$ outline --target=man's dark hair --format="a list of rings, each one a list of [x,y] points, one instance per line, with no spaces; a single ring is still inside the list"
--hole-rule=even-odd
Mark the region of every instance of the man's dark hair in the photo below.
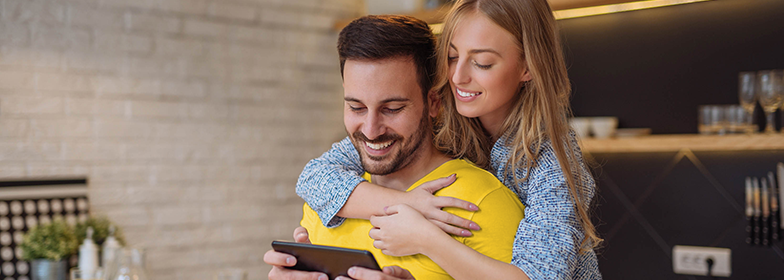
[[[377,60],[400,57],[411,57],[416,66],[419,84],[422,89],[424,101],[427,102],[427,94],[433,85],[436,66],[435,49],[435,37],[426,23],[413,17],[394,15],[372,15],[362,17],[353,21],[342,30],[339,35],[337,48],[339,52],[341,76],[343,76],[344,65],[346,60]]]

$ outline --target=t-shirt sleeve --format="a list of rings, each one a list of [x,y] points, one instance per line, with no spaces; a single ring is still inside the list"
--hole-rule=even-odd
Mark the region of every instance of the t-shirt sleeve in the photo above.
[[[305,167],[299,177],[296,187],[296,192],[318,215],[324,226],[331,227],[339,226],[345,219],[336,215],[344,205],[356,186],[364,180],[361,176],[364,172],[358,153],[348,137],[341,141],[333,144],[331,149],[318,158],[311,160]]]
[[[483,254],[497,260],[510,263],[512,258],[513,243],[518,226],[524,215],[522,205],[514,194],[503,186],[487,194],[478,205],[480,211],[475,212],[470,219],[477,223],[483,229],[473,232],[473,236],[465,238],[463,242],[470,247]]]

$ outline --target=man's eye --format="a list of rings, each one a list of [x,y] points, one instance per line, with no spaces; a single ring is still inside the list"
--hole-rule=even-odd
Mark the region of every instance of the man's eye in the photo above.
[[[364,110],[366,108],[364,107],[359,107],[349,106],[350,110],[354,112],[359,112]]]
[[[386,108],[386,111],[390,113],[396,113],[402,110],[405,107],[400,107],[398,108]]]

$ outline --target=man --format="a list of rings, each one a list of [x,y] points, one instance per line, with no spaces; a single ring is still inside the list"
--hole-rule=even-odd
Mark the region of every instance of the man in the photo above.
[[[491,174],[466,161],[451,158],[435,148],[432,137],[433,119],[438,115],[440,103],[437,95],[430,92],[435,65],[434,56],[434,38],[425,22],[412,18],[400,16],[367,16],[354,21],[341,32],[338,43],[344,87],[344,122],[350,141],[357,150],[366,173],[363,177],[375,184],[402,191],[409,191],[424,182],[454,174],[459,178],[449,187],[438,192],[436,196],[451,196],[479,205],[480,211],[472,212],[456,209],[445,210],[463,218],[488,226],[469,237],[454,238],[483,254],[509,263],[516,229],[523,216],[523,207],[517,197]],[[316,244],[346,247],[371,251],[384,269],[384,274],[363,269],[354,269],[352,277],[356,279],[370,278],[379,279],[407,278],[430,279],[452,279],[447,273],[427,257],[420,254],[401,257],[387,256],[375,247],[368,233],[373,227],[368,220],[347,218],[339,227],[329,228],[322,225],[317,214],[308,205],[304,205],[301,226],[295,233],[296,241],[310,241]],[[272,279],[327,279],[323,274],[293,271],[285,269],[297,261],[291,256],[271,251],[265,255],[265,262],[275,266],[268,276]],[[409,272],[395,267],[406,268]]]

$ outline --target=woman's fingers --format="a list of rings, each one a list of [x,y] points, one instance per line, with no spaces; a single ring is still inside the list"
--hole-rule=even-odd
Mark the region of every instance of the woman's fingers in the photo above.
[[[354,279],[361,280],[394,280],[409,279],[413,279],[413,277],[399,277],[396,275],[390,275],[385,273],[381,271],[373,270],[361,267],[353,267],[348,270],[349,276]],[[336,279],[343,279],[348,280],[347,278],[343,278],[337,277]],[[403,269],[398,267],[398,270],[403,270]],[[410,276],[410,273],[407,274]]]
[[[305,243],[310,244],[311,242],[310,243],[308,232],[306,228],[302,227],[299,227],[294,230],[293,235],[295,242],[300,243]]]
[[[387,266],[382,269],[383,272],[388,275],[399,278],[404,279],[414,279],[413,275],[407,270],[402,268],[398,266]]]
[[[480,230],[479,225],[472,221],[458,216],[454,214],[442,210],[438,210],[426,216],[428,219],[433,220],[439,221],[443,223],[466,229],[475,230]]]
[[[432,194],[441,189],[450,185],[455,182],[456,178],[456,174],[452,174],[452,175],[433,180],[433,181],[426,182],[417,187],[416,189],[422,189]]]
[[[436,207],[440,208],[451,207],[464,209],[470,211],[477,211],[480,209],[475,204],[459,199],[452,197],[442,196],[444,197],[434,197],[433,200]]]
[[[431,222],[437,226],[443,231],[449,234],[464,237],[468,237],[472,236],[472,235],[471,231],[461,228],[450,225],[436,220],[430,220],[430,222]]]
[[[294,266],[296,263],[296,258],[288,254],[278,252],[273,250],[268,250],[265,254],[263,258],[264,262],[271,265],[276,266],[281,266],[285,267]]]

